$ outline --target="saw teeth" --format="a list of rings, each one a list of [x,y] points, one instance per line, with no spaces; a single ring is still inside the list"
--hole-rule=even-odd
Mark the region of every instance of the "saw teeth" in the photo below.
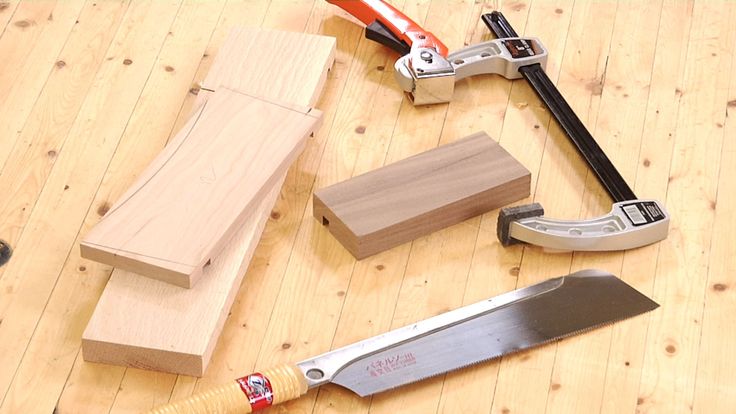
[[[475,366],[479,364],[503,357],[517,354],[521,352],[541,347],[549,344],[553,342],[557,342],[583,333],[602,328],[607,327],[635,316],[646,314],[652,310],[637,315],[623,316],[620,318],[604,322],[600,324],[575,331],[553,338],[540,342],[531,346],[520,348],[510,352],[497,354],[459,366],[448,371],[439,372],[414,379],[403,383],[397,384],[391,387],[378,392],[383,392],[390,391],[402,386],[432,378],[452,372],[461,370]]]

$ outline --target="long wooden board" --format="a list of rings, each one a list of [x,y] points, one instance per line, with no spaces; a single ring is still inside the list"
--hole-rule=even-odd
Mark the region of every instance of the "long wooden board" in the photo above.
[[[263,226],[277,198],[284,175],[272,191],[264,197],[229,243],[204,271],[202,279],[193,289],[182,289],[165,282],[144,277],[119,269],[115,270],[83,335],[82,346],[85,360],[152,369],[188,375],[201,376],[205,370],[254,248],[258,243]],[[234,29],[219,54],[203,84],[213,85],[213,81],[233,57],[250,63],[239,66],[240,70],[218,80],[217,84],[232,87],[242,92],[274,99],[287,99],[295,105],[314,106],[326,79],[327,70],[334,60],[335,42],[333,38],[295,33],[246,29]],[[278,45],[284,45],[279,55],[262,53]],[[201,103],[206,102],[220,91],[200,94]],[[174,138],[164,151],[169,151],[179,143]],[[230,79],[238,79],[238,84],[228,83]],[[267,84],[280,86],[268,89]]]
[[[242,226],[257,204],[285,172],[304,147],[308,136],[318,127],[321,113],[310,108],[297,109],[221,87],[203,106],[173,140],[178,144],[167,147],[123,197],[81,243],[81,256],[90,259],[187,288],[192,287],[202,274],[202,270],[230,239],[233,233]]]
[[[468,137],[322,189],[315,192],[313,214],[356,258],[361,259],[529,196],[531,177],[529,171],[484,132],[479,132]]]

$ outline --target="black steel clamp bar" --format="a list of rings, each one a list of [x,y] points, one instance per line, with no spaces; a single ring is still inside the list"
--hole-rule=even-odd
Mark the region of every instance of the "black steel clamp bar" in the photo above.
[[[592,136],[539,64],[519,67],[519,71],[529,83],[532,88],[547,106],[557,121],[569,137],[615,202],[630,201],[638,198]],[[482,15],[482,20],[491,31],[499,38],[518,37],[516,32],[502,13],[495,11],[489,14]]]

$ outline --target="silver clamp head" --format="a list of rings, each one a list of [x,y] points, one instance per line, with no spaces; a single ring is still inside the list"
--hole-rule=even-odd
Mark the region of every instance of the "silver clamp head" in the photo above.
[[[547,59],[547,50],[537,38],[507,38],[492,40],[463,48],[444,57],[431,48],[417,48],[395,62],[395,76],[401,88],[409,94],[415,105],[421,105],[450,102],[453,94],[455,82],[464,78],[481,74],[497,74],[509,79],[520,79],[519,67],[538,63],[545,67]]]
[[[507,238],[500,240],[505,244],[516,242],[524,242],[553,251],[613,251],[631,249],[654,243],[667,238],[670,217],[663,205],[655,200],[632,200],[614,203],[610,212],[604,216],[587,220],[560,220],[547,218],[543,216],[529,217],[513,220],[513,208],[503,209],[499,218],[499,234],[508,231]],[[501,214],[512,219],[505,230],[501,229],[502,223]]]

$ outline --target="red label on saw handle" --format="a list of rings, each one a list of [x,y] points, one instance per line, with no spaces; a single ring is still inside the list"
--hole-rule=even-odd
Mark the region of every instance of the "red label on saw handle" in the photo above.
[[[249,401],[252,411],[262,410],[272,405],[273,403],[273,389],[267,377],[259,373],[254,373],[247,376],[236,379],[241,389],[245,394]]]
[[[404,41],[413,48],[434,48],[441,56],[446,57],[448,53],[448,48],[435,36],[424,29],[400,11],[394,7],[382,0],[327,0],[327,2],[335,5],[343,9],[358,19],[365,24],[369,25],[377,20],[383,24],[397,38]]]

